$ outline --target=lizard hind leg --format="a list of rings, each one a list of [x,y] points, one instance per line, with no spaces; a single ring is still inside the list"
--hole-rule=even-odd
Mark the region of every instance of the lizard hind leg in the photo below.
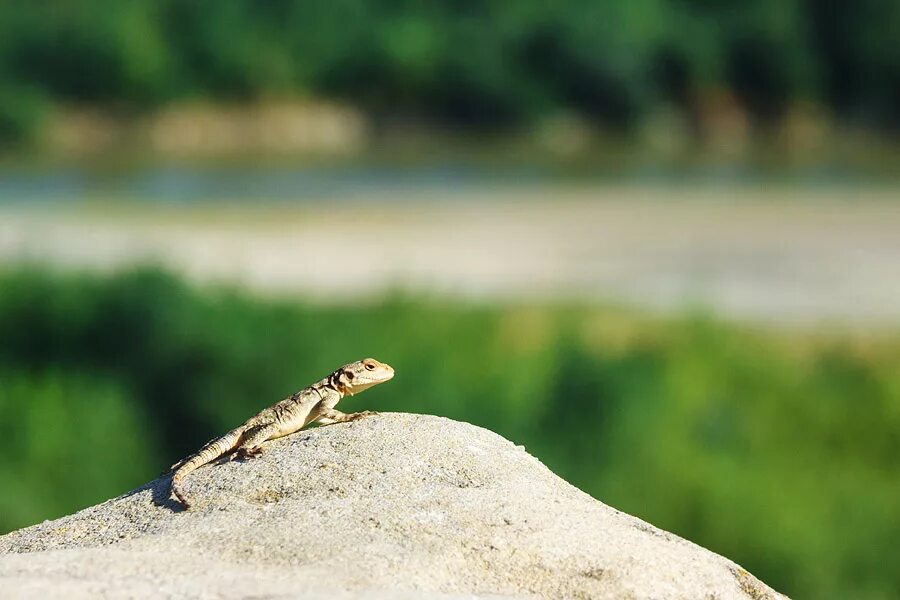
[[[257,426],[247,431],[235,451],[237,458],[253,458],[261,456],[264,452],[264,448],[260,445],[278,434],[279,428],[277,424],[271,423],[272,424]]]
[[[333,409],[323,409],[319,411],[314,419],[319,425],[328,425],[353,421],[369,416],[377,415],[379,413],[372,411],[365,411],[353,413],[346,413]]]

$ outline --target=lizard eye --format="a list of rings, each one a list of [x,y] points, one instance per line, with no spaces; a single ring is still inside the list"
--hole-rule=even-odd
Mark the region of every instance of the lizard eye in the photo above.
[[[371,362],[368,362],[364,363],[364,365],[367,370],[371,371],[375,369],[375,364]]]

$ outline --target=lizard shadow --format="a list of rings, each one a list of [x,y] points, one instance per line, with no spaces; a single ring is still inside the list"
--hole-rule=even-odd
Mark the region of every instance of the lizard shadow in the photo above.
[[[151,499],[154,505],[168,508],[173,512],[182,512],[184,509],[179,502],[170,497],[171,483],[171,473],[164,473],[156,479],[134,489],[121,495],[116,499],[123,499],[140,494],[148,490],[151,490]]]
[[[149,484],[152,487],[151,491],[153,504],[160,507],[167,508],[174,513],[183,512],[187,510],[182,504],[172,497],[171,488],[172,473],[168,473],[161,476]]]
[[[171,496],[171,473],[164,473],[154,480],[123,494],[119,498],[123,499],[151,490],[151,500],[154,505],[170,509],[173,512],[182,512],[186,509]]]

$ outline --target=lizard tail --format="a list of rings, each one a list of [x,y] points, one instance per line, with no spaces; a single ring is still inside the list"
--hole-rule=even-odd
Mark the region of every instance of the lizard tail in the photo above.
[[[201,450],[177,464],[171,482],[171,492],[186,509],[191,506],[181,486],[183,478],[198,468],[217,459],[235,448],[240,440],[245,428],[243,426],[229,432],[205,445]]]

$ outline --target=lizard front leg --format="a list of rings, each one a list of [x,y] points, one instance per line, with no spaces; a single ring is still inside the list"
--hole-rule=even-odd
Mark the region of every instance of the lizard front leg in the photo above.
[[[344,413],[335,409],[326,409],[319,410],[318,415],[313,420],[321,425],[328,425],[338,423],[353,421],[364,417],[379,414],[373,411],[365,411],[353,413]]]

